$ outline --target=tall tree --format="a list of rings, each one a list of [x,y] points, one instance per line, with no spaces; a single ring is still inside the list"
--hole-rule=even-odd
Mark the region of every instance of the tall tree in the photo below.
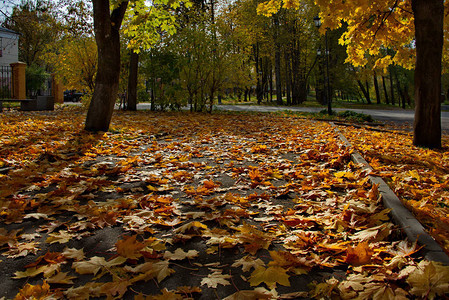
[[[85,125],[85,129],[89,131],[108,131],[117,95],[118,89],[120,70],[120,28],[128,5],[128,1],[120,2],[111,12],[109,0],[93,0],[94,24],[94,29],[98,52],[98,67],[94,92],[88,111]]]
[[[128,7],[129,1],[117,0],[112,3],[108,0],[93,0],[94,22],[94,29],[98,52],[98,69],[97,73],[94,93],[89,108],[85,124],[85,129],[89,131],[107,131],[109,127],[118,91],[120,72],[120,29]],[[175,16],[168,11],[179,7],[181,1],[154,0],[149,6],[144,0],[134,0],[128,11],[130,18],[130,25],[126,29],[125,34],[133,38],[128,45],[138,53],[140,48],[147,49],[160,39],[160,35],[164,32],[171,34],[175,32]]]

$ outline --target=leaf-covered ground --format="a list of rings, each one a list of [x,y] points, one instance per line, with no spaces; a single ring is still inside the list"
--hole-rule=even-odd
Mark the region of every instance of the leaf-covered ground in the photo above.
[[[370,186],[366,173],[350,162],[350,152],[339,139],[334,127],[327,123],[288,116],[260,114],[121,113],[115,113],[111,132],[91,135],[82,131],[85,114],[77,110],[58,110],[50,113],[28,113],[6,112],[0,115],[1,148],[0,161],[0,263],[1,297],[22,299],[51,297],[55,298],[84,299],[92,297],[139,299],[280,299],[310,297],[397,299],[418,297],[429,298],[449,293],[449,268],[422,260],[423,250],[405,241],[397,227],[390,222],[387,211],[380,204],[376,186]],[[346,129],[353,142],[365,134],[367,140],[371,139],[369,131]],[[406,190],[409,186],[399,183],[398,190]],[[410,169],[412,180],[416,170]],[[434,162],[423,159],[423,164]]]
[[[428,230],[440,243],[449,254],[449,139],[448,135],[443,135],[443,148],[438,150],[431,150],[412,146],[412,135],[406,131],[400,130],[385,132],[378,132],[367,129],[339,128],[353,145],[366,159],[374,169],[376,173],[382,177]]]

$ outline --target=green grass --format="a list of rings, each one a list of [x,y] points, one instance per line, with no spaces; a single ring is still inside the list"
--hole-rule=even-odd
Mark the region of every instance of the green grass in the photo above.
[[[398,104],[394,105],[388,104],[376,104],[374,101],[371,105],[363,102],[354,100],[350,101],[344,101],[340,99],[334,99],[332,103],[332,108],[355,109],[375,109],[398,110],[403,110]],[[251,101],[245,102],[236,98],[229,97],[222,99],[222,104],[235,105],[258,105],[257,101],[255,97],[251,97]],[[315,96],[312,94],[307,96],[307,100],[301,104],[292,106],[293,107],[303,107],[320,108],[324,108],[327,106],[321,104],[316,101]],[[270,101],[263,100],[260,105],[273,106],[278,106],[274,96],[274,100],[270,102]],[[284,96],[283,101],[285,105],[286,99]],[[405,109],[413,109],[408,107]]]

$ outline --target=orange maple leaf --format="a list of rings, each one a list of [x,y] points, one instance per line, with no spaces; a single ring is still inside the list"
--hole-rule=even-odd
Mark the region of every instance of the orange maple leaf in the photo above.
[[[355,248],[350,246],[347,249],[346,253],[345,262],[350,264],[354,266],[359,266],[367,264],[371,262],[372,256],[374,252],[369,246],[368,242],[363,242],[358,244]]]
[[[121,240],[117,241],[116,245],[117,249],[117,253],[123,257],[130,259],[137,259],[143,255],[139,252],[145,247],[145,244],[140,242],[136,240],[137,235],[132,235],[134,236],[126,236]]]
[[[16,296],[15,298],[16,300],[37,299],[43,299],[47,298],[52,295],[54,294],[50,292],[50,287],[48,283],[44,281],[42,285],[36,285],[26,284],[19,292]]]

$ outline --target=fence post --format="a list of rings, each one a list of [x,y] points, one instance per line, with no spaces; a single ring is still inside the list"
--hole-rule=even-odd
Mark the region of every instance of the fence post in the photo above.
[[[11,63],[10,65],[12,69],[13,84],[12,97],[12,98],[17,99],[26,99],[26,83],[25,74],[26,64],[22,62],[17,62],[15,63]]]
[[[63,87],[62,85],[56,77],[55,74],[52,74],[52,95],[54,98],[54,103],[60,103],[60,104],[64,103],[63,92]]]

